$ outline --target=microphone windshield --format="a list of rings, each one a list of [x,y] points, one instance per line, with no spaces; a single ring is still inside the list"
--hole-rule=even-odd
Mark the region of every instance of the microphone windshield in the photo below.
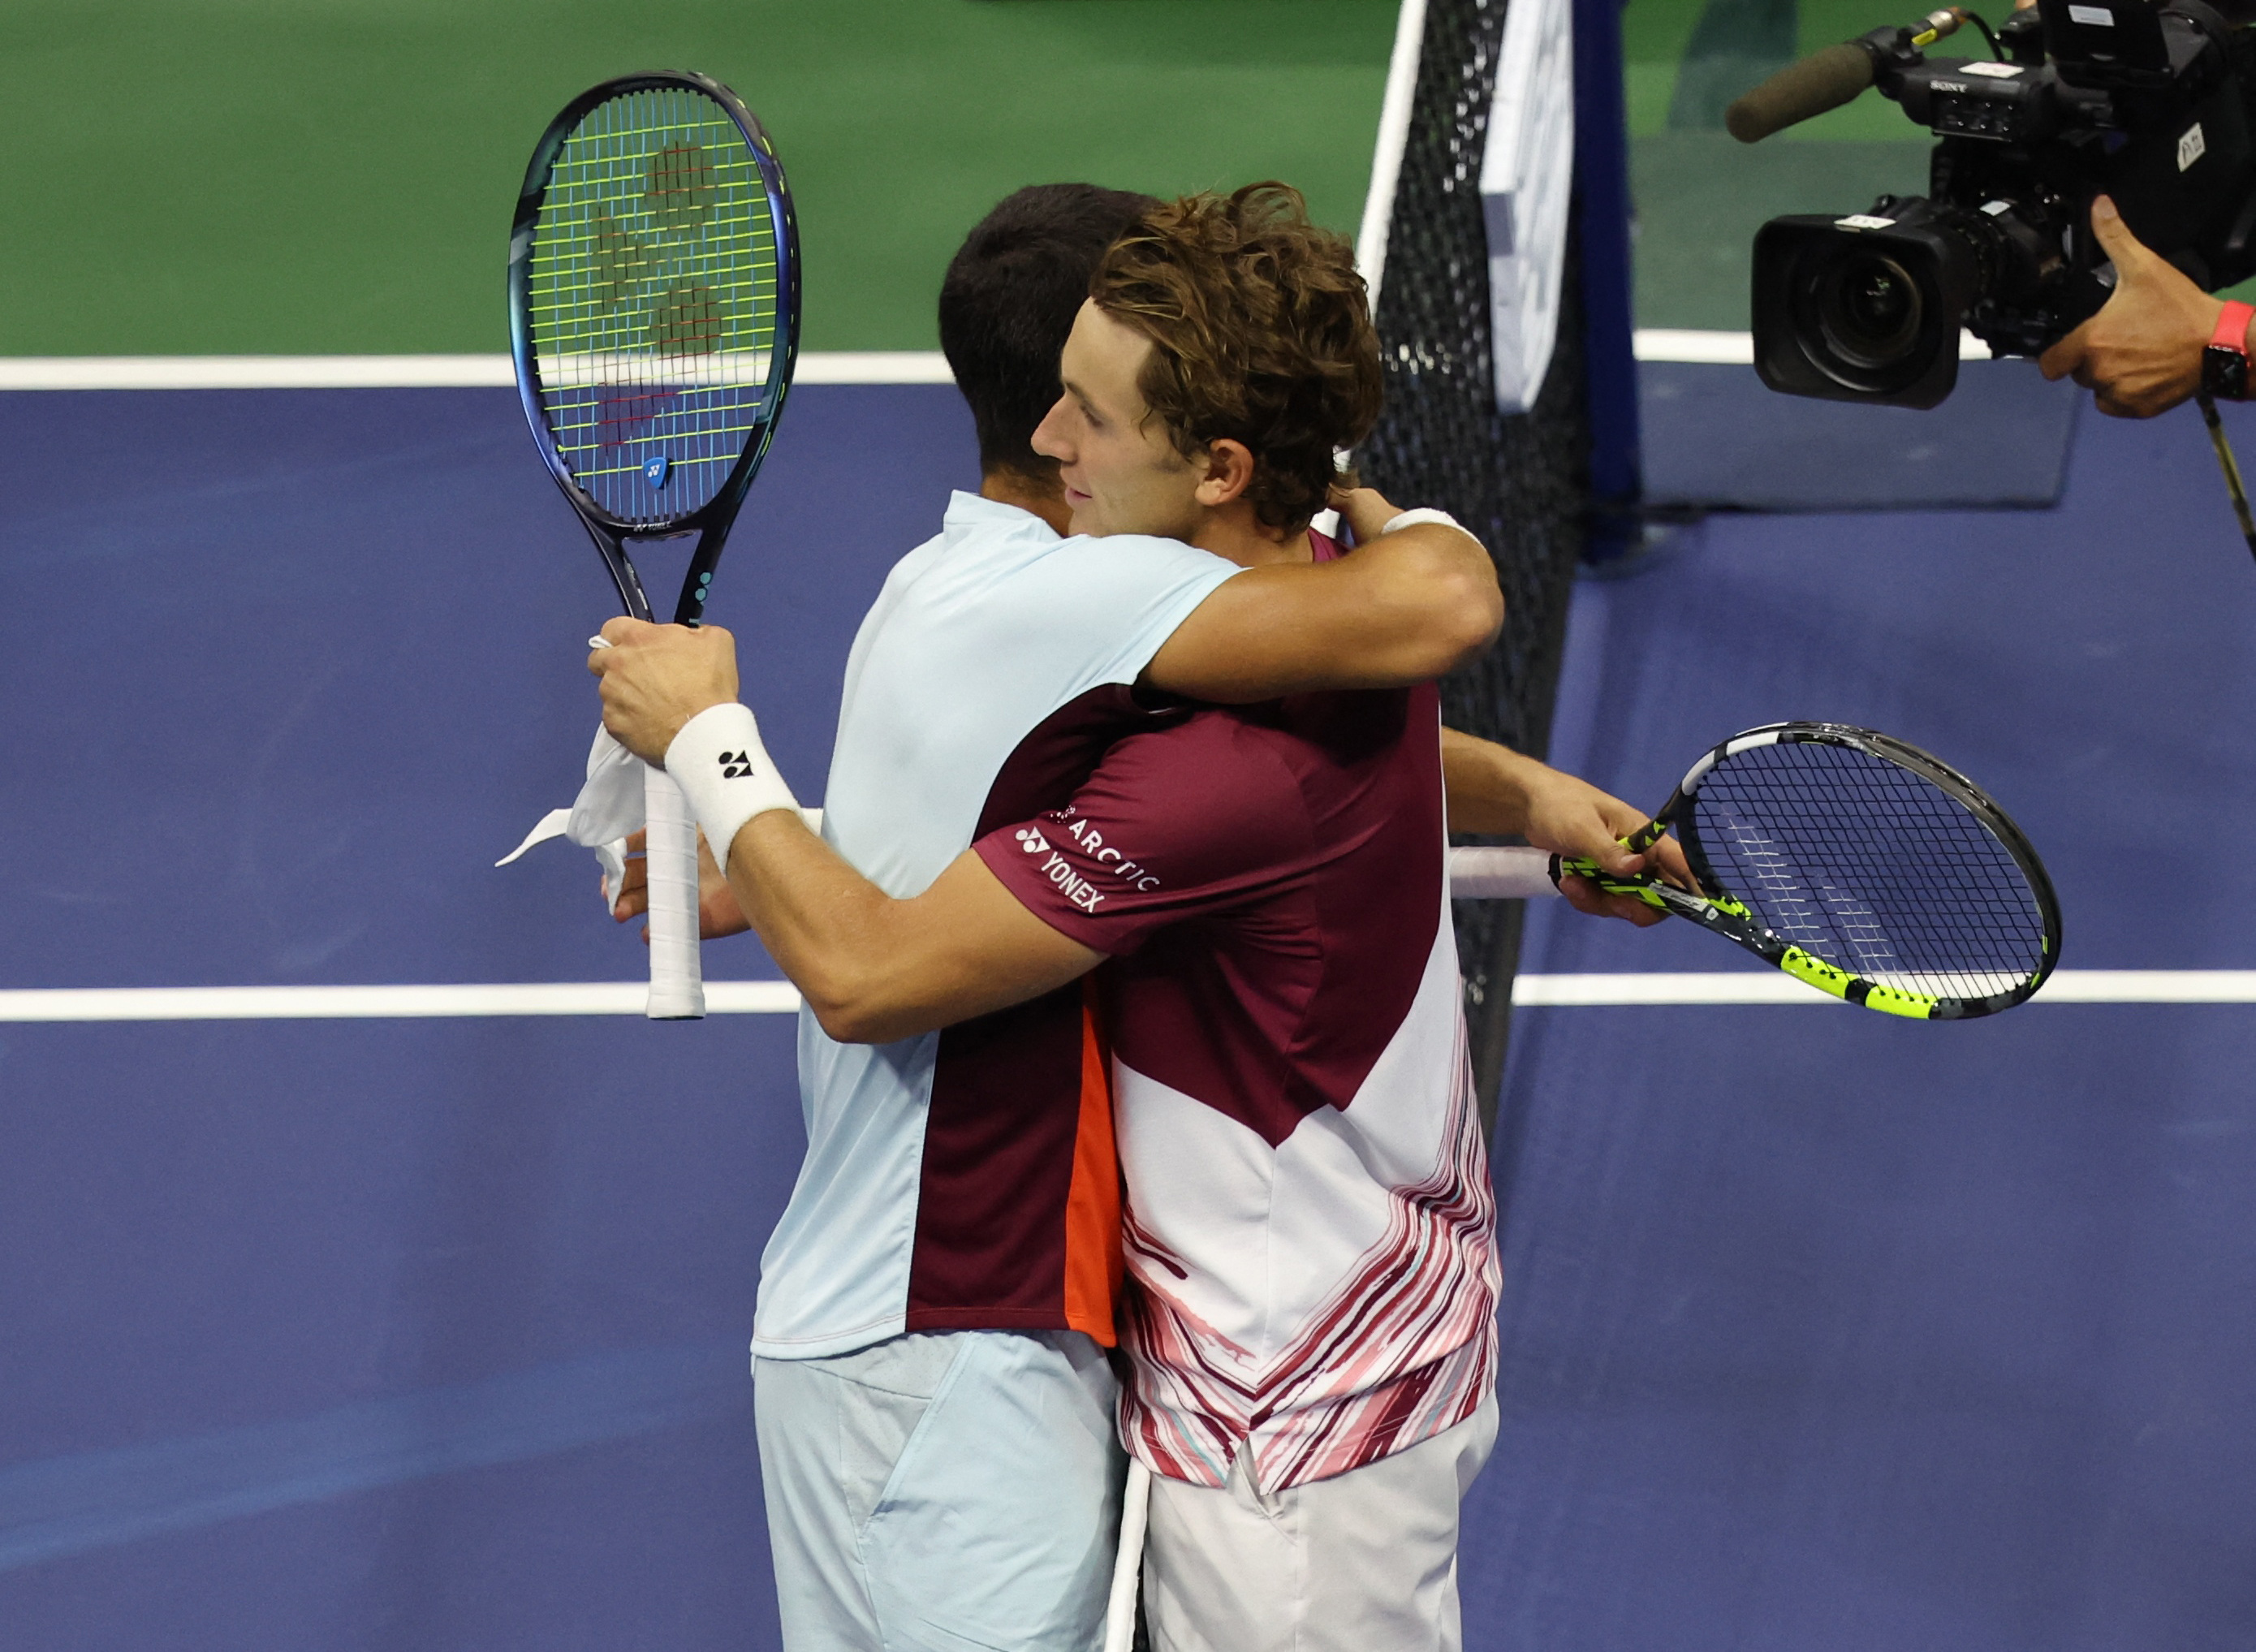
[[[1861,44],[1848,43],[1828,47],[1786,67],[1740,97],[1727,108],[1725,127],[1740,142],[1752,144],[1785,128],[1849,102],[1874,82],[1875,67],[1872,57]]]

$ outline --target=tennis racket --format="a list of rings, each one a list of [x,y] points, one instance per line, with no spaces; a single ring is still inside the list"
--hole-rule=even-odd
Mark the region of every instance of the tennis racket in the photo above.
[[[1601,872],[1594,863],[1526,849],[1456,850],[1451,855],[1452,891],[1462,899],[1550,893],[1570,873],[1702,925],[1816,989],[1867,1008],[1911,1019],[1963,1020],[1992,1013],[2026,1001],[2055,968],[2061,943],[2061,914],[2047,872],[2024,835],[1985,793],[1928,753],[1866,729],[1806,721],[1767,725],[1732,737],[1696,761],[1653,822],[1625,842],[1641,851],[1674,827],[1701,893],[1680,891],[1649,874],[1625,880]]]
[[[785,175],[760,123],[727,87],[700,74],[653,72],[611,80],[575,97],[551,124],[535,149],[513,218],[509,266],[511,343],[521,402],[543,461],[592,537],[629,615],[649,621],[654,615],[627,542],[697,535],[673,621],[699,623],[725,540],[774,433],[790,383],[800,330],[800,265],[795,220]],[[704,1013],[698,940],[696,830],[677,784],[654,766],[645,774],[651,988],[647,1013],[653,1019],[692,1019]]]

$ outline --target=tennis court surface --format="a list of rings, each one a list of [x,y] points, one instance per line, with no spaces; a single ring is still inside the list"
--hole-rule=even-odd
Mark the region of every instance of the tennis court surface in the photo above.
[[[1517,1017],[1498,1161],[1506,1212],[1503,1437],[1471,1500],[1463,1561],[1468,1645],[1485,1649],[2236,1648],[2256,1624],[2252,1445],[2256,1005],[2046,1004],[1964,1027],[1906,1026],[1810,999],[1807,1006],[1524,1007]],[[742,1350],[758,1254],[800,1154],[789,1016],[745,1013],[657,1026],[626,1014],[277,1018],[0,1026],[0,1623],[27,1648],[775,1646]],[[7,862],[19,870],[0,986],[158,988],[636,981],[642,949],[599,911],[588,857],[559,845],[492,869],[540,812],[570,799],[594,716],[580,640],[610,609],[602,570],[536,464],[506,389],[21,392],[4,395],[4,704]],[[1805,715],[1885,727],[1977,774],[2044,850],[2066,910],[2068,969],[2228,971],[2245,961],[2235,822],[2253,808],[2256,589],[2189,410],[2143,427],[2083,419],[2056,510],[1710,519],[1674,554],[1576,592],[1554,759],[1650,806],[1698,749],[1740,726]],[[820,789],[847,640],[885,570],[973,470],[968,420],[945,385],[802,385],[733,543],[713,613],[742,639],[748,699],[801,794]],[[1688,931],[1583,923],[1553,906],[1533,919],[1529,974],[1731,971],[1736,956]],[[715,978],[772,978],[754,945],[709,948]]]

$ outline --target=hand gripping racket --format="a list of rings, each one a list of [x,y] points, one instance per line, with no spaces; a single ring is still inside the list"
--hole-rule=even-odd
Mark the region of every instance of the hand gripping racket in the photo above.
[[[580,95],[552,123],[535,149],[515,212],[509,262],[511,342],[521,401],[541,456],[595,541],[630,616],[654,618],[626,542],[697,534],[673,621],[699,623],[725,539],[775,431],[796,359],[800,277],[794,216],[785,175],[760,124],[726,86],[699,74],[653,72],[612,80]],[[652,1019],[686,1019],[704,1013],[698,944],[696,830],[676,783],[653,766],[645,775]]]
[[[1625,880],[1600,872],[1594,863],[1524,850],[1458,850],[1452,854],[1453,891],[1462,898],[1532,893],[1539,865],[1549,883],[1571,873],[1702,925],[1817,989],[1866,1008],[1914,1019],[1962,1020],[1992,1013],[2026,1001],[2055,968],[2062,940],[2058,904],[2041,861],[2013,821],[1979,788],[1928,753],[1871,731],[1826,723],[1785,723],[1751,730],[1719,745],[1696,761],[1652,823],[1625,842],[1641,851],[1674,827],[1702,893],[1679,891],[1649,874]]]

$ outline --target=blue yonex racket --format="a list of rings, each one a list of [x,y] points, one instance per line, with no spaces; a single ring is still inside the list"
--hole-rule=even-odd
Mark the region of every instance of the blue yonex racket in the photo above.
[[[606,81],[571,101],[538,143],[516,210],[508,262],[512,349],[523,406],[543,460],[593,538],[630,616],[648,620],[654,613],[628,552],[628,541],[698,535],[673,619],[691,625],[701,620],[724,540],[777,427],[795,362],[800,308],[797,232],[786,177],[761,124],[727,87],[701,74],[651,72]],[[698,944],[696,830],[676,784],[654,766],[645,775],[651,985],[650,1017],[687,1019],[704,1013]]]

